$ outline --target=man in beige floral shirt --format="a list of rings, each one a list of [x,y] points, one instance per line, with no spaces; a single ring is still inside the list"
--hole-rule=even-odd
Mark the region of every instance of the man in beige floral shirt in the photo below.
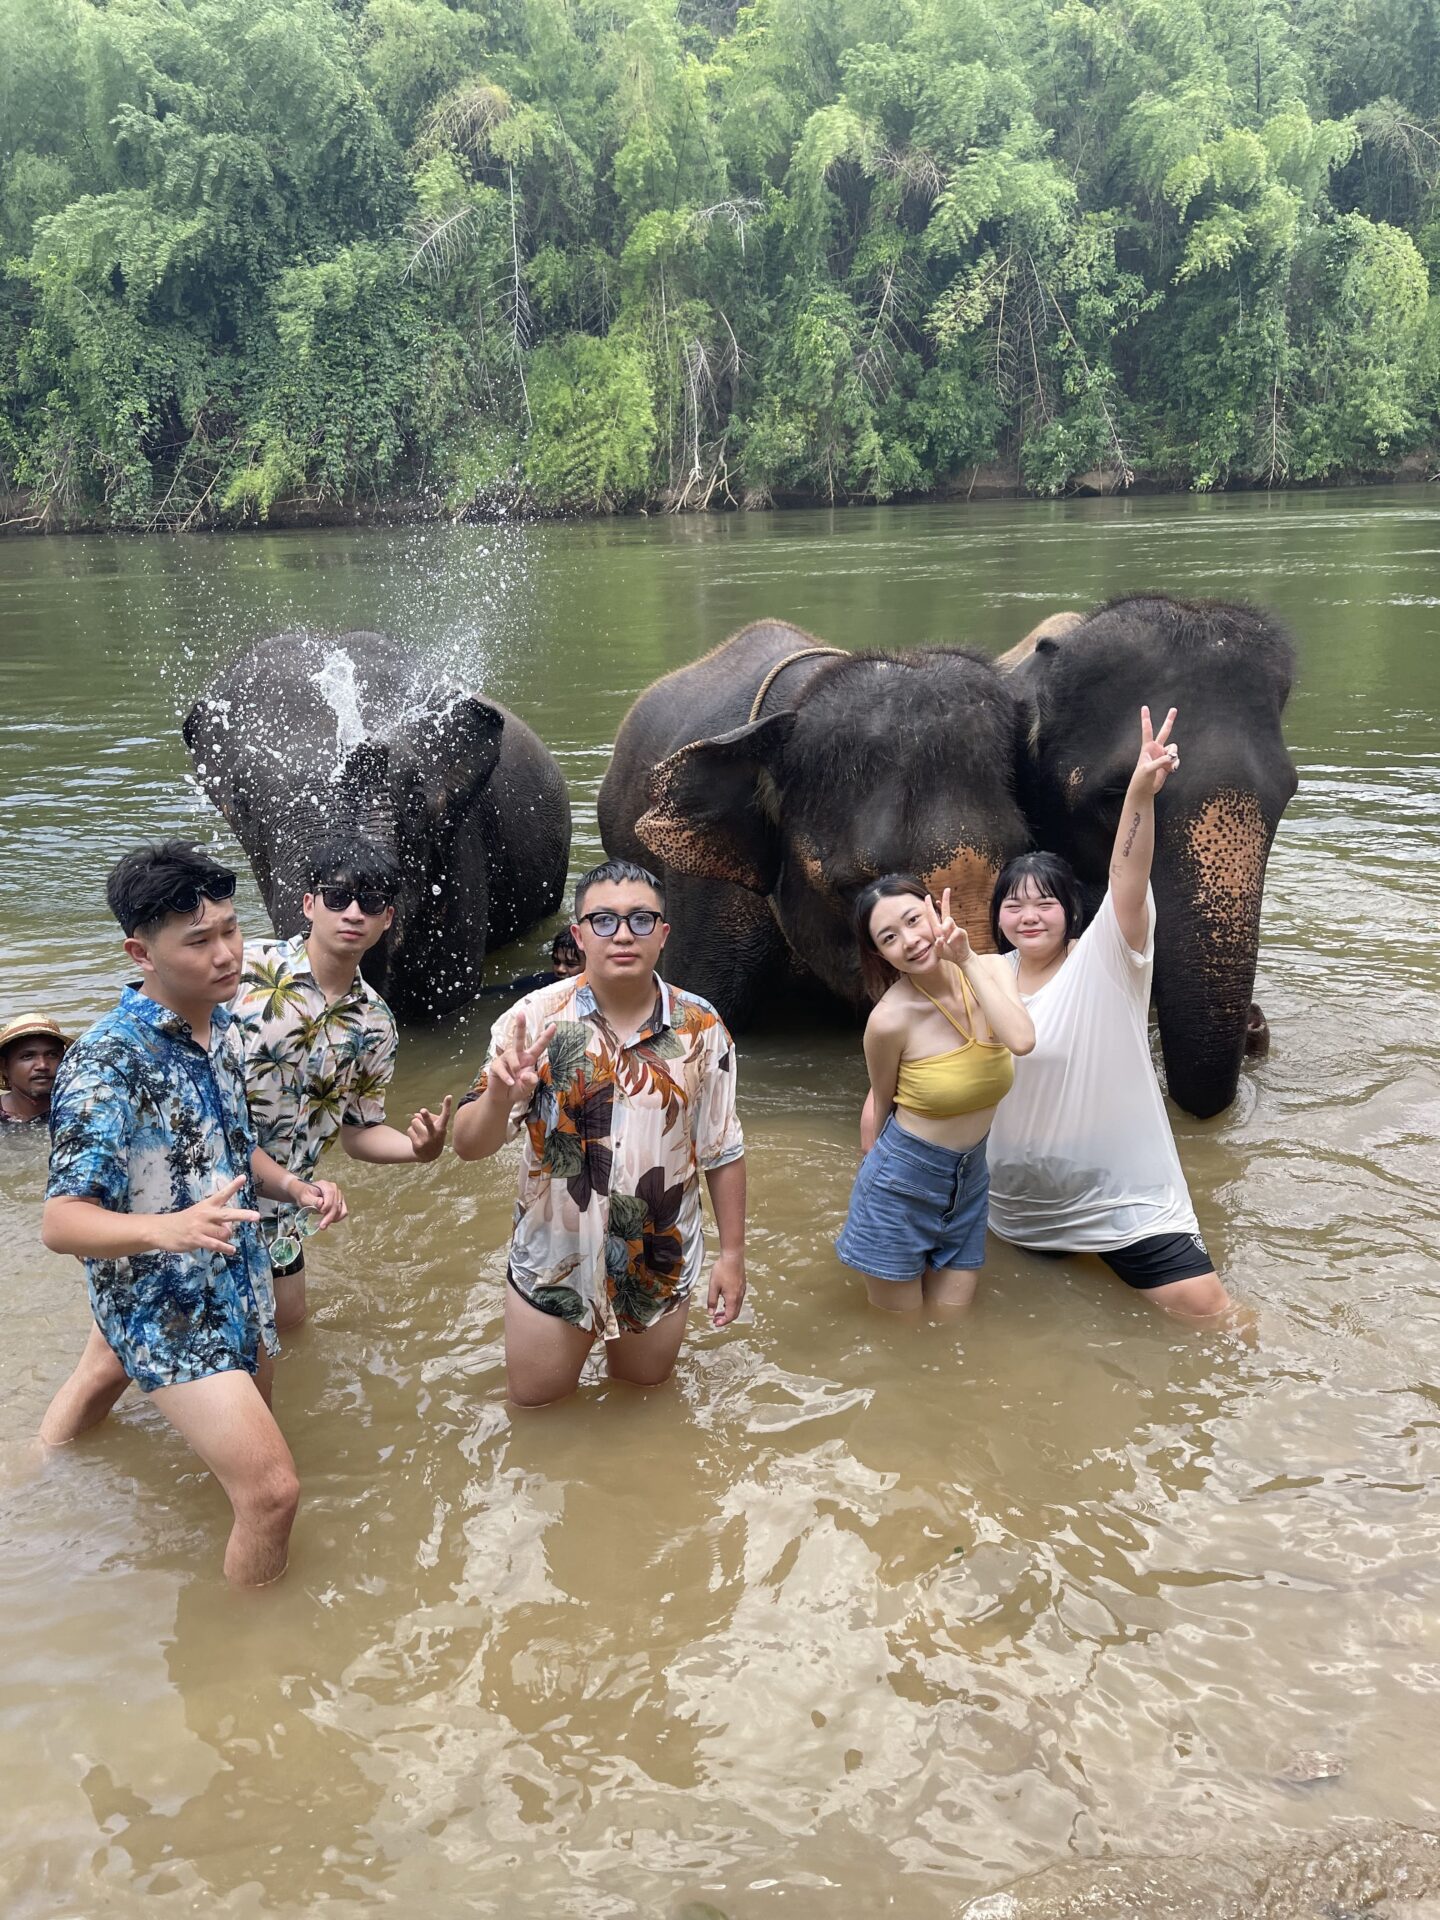
[[[592,870],[577,883],[574,932],[585,959],[584,973],[529,994],[495,1024],[485,1065],[456,1117],[455,1151],[464,1159],[487,1158],[520,1128],[523,1156],[506,1291],[505,1341],[508,1396],[518,1406],[544,1405],[574,1392],[593,1341],[602,1337],[610,1376],[642,1385],[660,1384],[673,1370],[704,1252],[699,1174],[706,1173],[720,1244],[708,1287],[707,1309],[716,1327],[732,1322],[745,1296],[745,1186],[743,1137],[736,1111],[736,1060],[732,1038],[710,1003],[659,979],[654,969],[668,934],[661,885],[645,868],[617,859]]]
[[[391,926],[400,874],[390,851],[360,834],[344,834],[321,843],[311,858],[311,887],[302,904],[311,930],[288,940],[247,941],[241,982],[231,1007],[245,1048],[247,1096],[258,1140],[282,1167],[308,1181],[337,1133],[346,1154],[356,1160],[390,1164],[434,1161],[443,1150],[452,1106],[447,1095],[438,1115],[422,1107],[404,1132],[385,1123],[385,1095],[394,1071],[398,1035],[391,1010],[360,973],[360,961]],[[262,1199],[261,1226],[274,1269],[277,1326],[282,1333],[301,1324],[306,1314],[304,1240],[316,1227],[345,1216],[344,1199],[330,1181],[315,1183],[335,1200],[322,1215]]]

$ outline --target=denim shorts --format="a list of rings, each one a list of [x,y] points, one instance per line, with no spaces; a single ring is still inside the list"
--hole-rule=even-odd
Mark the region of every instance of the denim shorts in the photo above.
[[[892,1114],[857,1174],[844,1227],[835,1244],[842,1262],[873,1277],[901,1283],[918,1278],[928,1269],[978,1270],[984,1262],[989,1184],[985,1139],[959,1154],[906,1132]]]

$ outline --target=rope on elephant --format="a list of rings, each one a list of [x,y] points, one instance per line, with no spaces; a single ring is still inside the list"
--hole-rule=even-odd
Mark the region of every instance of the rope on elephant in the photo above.
[[[762,681],[751,707],[748,724],[753,724],[759,719],[764,702],[774,683],[789,666],[807,658],[823,656],[843,657],[846,650],[825,646],[813,646],[796,651],[784,657],[770,669]]]

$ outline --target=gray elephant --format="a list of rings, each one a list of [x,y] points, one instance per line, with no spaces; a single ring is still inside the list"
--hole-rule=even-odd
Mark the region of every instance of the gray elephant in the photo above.
[[[954,909],[980,948],[990,948],[988,900],[999,865],[1029,843],[1015,790],[1022,748],[1017,702],[990,661],[961,649],[933,648],[906,654],[839,652],[783,621],[749,625],[702,659],[661,679],[640,696],[623,722],[599,798],[599,821],[606,852],[659,867],[666,882],[672,933],[665,964],[675,979],[708,997],[734,1026],[750,1020],[763,993],[794,972],[852,1006],[863,1000],[849,912],[859,887],[876,874],[908,868],[935,889],[952,888]]]
[[[325,833],[349,825],[373,834],[398,857],[403,877],[394,923],[384,940],[365,957],[362,971],[403,1020],[436,1017],[466,1004],[480,989],[485,955],[556,909],[562,898],[572,828],[568,792],[557,765],[532,730],[498,704],[440,680],[425,661],[393,637],[354,631],[330,638],[292,631],[262,640],[217,673],[189,711],[182,730],[202,786],[234,831],[250,862],[277,934],[300,931],[308,852]]]
[[[1221,1112],[1234,1098],[1243,1053],[1264,1049],[1265,1023],[1252,1002],[1265,868],[1277,825],[1299,782],[1280,729],[1295,665],[1291,641],[1273,618],[1243,606],[1149,595],[1120,598],[1090,614],[1053,615],[1000,661],[1025,710],[1029,753],[1023,797],[1037,844],[1067,857],[1087,889],[1103,889],[1123,795],[1133,763],[1137,708],[1148,703],[1157,723],[1169,707],[1176,707],[1180,765],[1158,801],[1152,882],[1158,908],[1154,992],[1169,1091],[1182,1108],[1202,1118]]]

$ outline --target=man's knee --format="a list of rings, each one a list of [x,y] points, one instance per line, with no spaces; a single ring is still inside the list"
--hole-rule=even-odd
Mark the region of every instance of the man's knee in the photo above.
[[[237,1513],[252,1525],[274,1531],[289,1530],[298,1509],[301,1487],[292,1461],[276,1460],[268,1463],[236,1489],[235,1505]]]
[[[1177,1282],[1154,1290],[1152,1296],[1156,1303],[1175,1316],[1195,1320],[1211,1319],[1232,1312],[1234,1303],[1217,1273],[1211,1273]]]
[[[574,1395],[578,1388],[578,1381],[559,1384],[518,1380],[512,1375],[507,1374],[507,1401],[512,1407],[522,1410],[534,1410],[555,1404]]]
[[[673,1374],[677,1361],[676,1355],[651,1361],[641,1358],[616,1359],[607,1364],[610,1378],[641,1387],[654,1387],[664,1384]]]

